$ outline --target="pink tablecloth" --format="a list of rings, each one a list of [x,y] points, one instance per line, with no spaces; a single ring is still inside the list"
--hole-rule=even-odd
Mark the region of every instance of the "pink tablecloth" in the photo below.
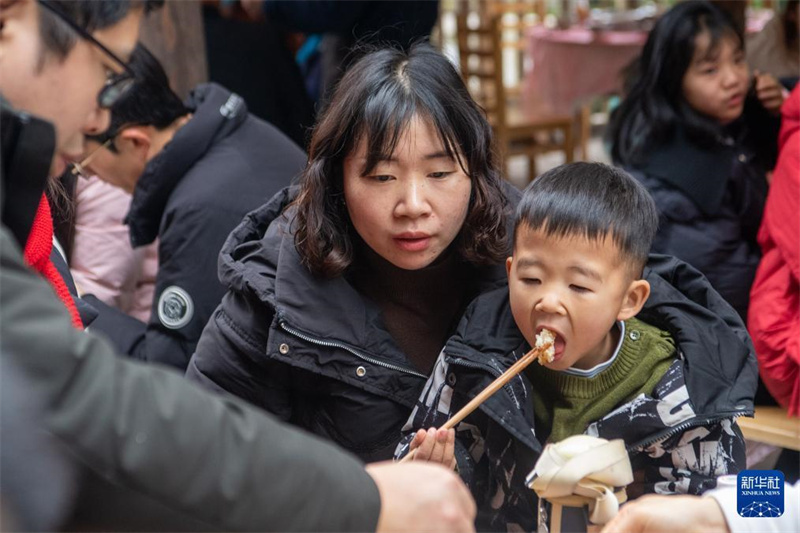
[[[527,67],[523,84],[523,100],[527,110],[538,110],[559,113],[570,113],[575,105],[592,96],[619,92],[622,86],[620,71],[638,56],[647,38],[647,32],[631,31],[594,31],[583,28],[572,28],[564,30],[552,30],[541,27],[532,27],[526,33],[528,57],[533,60]]]

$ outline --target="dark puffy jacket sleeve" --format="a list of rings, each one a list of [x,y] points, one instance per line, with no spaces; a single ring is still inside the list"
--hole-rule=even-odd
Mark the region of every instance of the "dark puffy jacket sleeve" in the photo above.
[[[378,489],[358,460],[309,434],[288,427],[239,400],[207,393],[172,370],[115,356],[112,347],[100,337],[73,328],[68,314],[46,282],[25,267],[19,249],[3,227],[0,233],[0,352],[3,361],[9,360],[32,381],[27,393],[36,395],[43,410],[43,426],[67,448],[76,462],[115,484],[125,486],[209,527],[226,531],[368,531],[376,528],[380,507]],[[107,494],[98,493],[95,508],[108,509]]]
[[[647,270],[657,275],[673,287],[680,287],[683,293],[687,298],[703,307],[722,320],[752,352],[752,343],[744,322],[734,308],[713,288],[704,275],[700,271],[689,264],[673,256],[653,253],[649,255],[645,277],[651,284],[655,282],[653,277],[647,275]],[[645,305],[646,309],[652,305],[649,300]],[[668,288],[662,285],[661,290],[665,290]]]
[[[230,393],[272,413],[283,420],[290,420],[292,413],[290,397],[291,383],[290,369],[286,365],[268,360],[266,354],[269,327],[273,319],[272,313],[265,312],[265,306],[248,295],[231,290],[225,296],[205,328],[186,372],[186,377],[212,391]]]
[[[697,360],[691,371],[694,378],[688,382],[697,412],[711,412],[730,411],[732,405],[740,405],[743,412],[753,412],[753,400],[757,385],[758,371],[753,344],[745,325],[738,313],[710,284],[703,274],[688,264],[672,256],[651,254],[644,274],[646,279],[651,285],[651,296],[638,316],[643,320],[667,330],[682,344],[687,337],[700,344],[692,348],[717,360]],[[691,313],[696,319],[688,322],[680,317],[685,313]],[[676,287],[680,287],[681,296],[675,297]],[[687,298],[696,305],[691,306],[686,303]],[[735,382],[735,388],[726,386]]]

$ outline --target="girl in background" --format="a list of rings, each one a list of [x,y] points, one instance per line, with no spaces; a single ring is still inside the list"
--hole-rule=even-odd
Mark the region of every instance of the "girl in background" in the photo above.
[[[629,93],[614,114],[609,130],[613,162],[629,171],[647,187],[659,207],[660,227],[652,251],[677,256],[703,272],[717,291],[746,319],[750,288],[760,256],[756,235],[762,215],[767,186],[766,174],[774,164],[779,110],[784,97],[783,89],[771,75],[750,76],[745,59],[743,36],[725,13],[708,2],[688,1],[676,5],[660,19],[650,34],[639,61],[637,78],[631,83]]]

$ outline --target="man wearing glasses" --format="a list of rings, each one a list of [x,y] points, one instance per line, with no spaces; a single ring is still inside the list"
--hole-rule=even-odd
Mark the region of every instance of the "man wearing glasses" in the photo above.
[[[367,467],[330,445],[277,422],[240,400],[214,396],[190,384],[173,371],[116,357],[109,343],[75,327],[51,288],[24,264],[20,248],[7,229],[5,214],[10,205],[18,213],[20,198],[9,196],[7,161],[18,161],[19,145],[7,144],[3,133],[0,200],[4,209],[0,235],[0,401],[2,427],[0,449],[0,523],[2,529],[53,530],[65,527],[99,530],[159,530],[400,531],[404,530],[469,531],[476,510],[468,492],[453,473],[432,465],[374,465]],[[108,128],[108,106],[125,90],[125,62],[136,42],[144,1],[66,0],[62,1],[0,0],[0,88],[3,116],[25,124],[25,113],[8,109],[5,102],[51,121],[55,127],[55,156],[39,166],[55,177],[83,148],[83,135],[98,133]],[[24,245],[24,234],[14,233]]]
[[[139,359],[169,364],[184,372],[203,330],[226,291],[218,277],[218,254],[226,239],[248,213],[263,204],[301,172],[306,163],[305,153],[276,127],[250,114],[242,97],[213,82],[195,87],[185,103],[171,90],[166,73],[155,57],[140,44],[131,55],[130,66],[137,78],[130,95],[112,107],[109,131],[86,142],[90,153],[79,166],[134,195],[125,219],[132,245],[136,248],[158,241],[158,267],[151,315],[145,324],[90,295],[84,297],[100,314],[92,324],[93,331],[105,334],[120,351]]]
[[[2,8],[2,39],[3,53],[0,59],[0,68],[4,74],[0,79],[0,93],[15,106],[54,123],[56,131],[56,150],[51,167],[51,177],[60,175],[70,163],[78,161],[84,152],[84,134],[97,134],[108,128],[110,117],[108,109],[131,85],[132,80],[127,61],[135,46],[143,13],[159,3],[145,0],[129,2],[110,2],[6,0],[0,0]],[[32,27],[37,28],[38,35],[27,30]]]
[[[0,0],[2,42],[0,92],[13,106],[51,123],[55,129],[55,148],[49,170],[50,178],[58,176],[85,151],[84,136],[103,132],[111,121],[109,109],[132,85],[134,77],[126,63],[135,46],[143,13],[164,2],[145,0],[105,2],[88,2],[64,0]],[[16,196],[4,203],[14,204],[15,216],[33,213],[25,248],[25,262],[49,282],[70,313],[75,327],[85,327],[96,314],[90,306],[74,296],[77,292],[54,234],[49,197],[17,194],[13,186],[8,191]],[[55,180],[48,180],[50,198],[57,197],[59,188]],[[6,213],[4,222],[13,224]],[[21,207],[22,202],[33,205]]]

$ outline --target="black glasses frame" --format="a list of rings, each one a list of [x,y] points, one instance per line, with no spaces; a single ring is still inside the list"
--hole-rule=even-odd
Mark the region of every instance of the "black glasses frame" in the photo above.
[[[107,80],[104,86],[99,92],[97,97],[98,105],[102,108],[107,109],[113,106],[114,103],[131,88],[135,81],[135,74],[130,68],[126,62],[121,59],[114,53],[73,20],[58,7],[49,0],[37,0],[39,4],[56,16],[73,30],[83,39],[91,43],[102,51],[123,69],[123,72],[116,74]]]

